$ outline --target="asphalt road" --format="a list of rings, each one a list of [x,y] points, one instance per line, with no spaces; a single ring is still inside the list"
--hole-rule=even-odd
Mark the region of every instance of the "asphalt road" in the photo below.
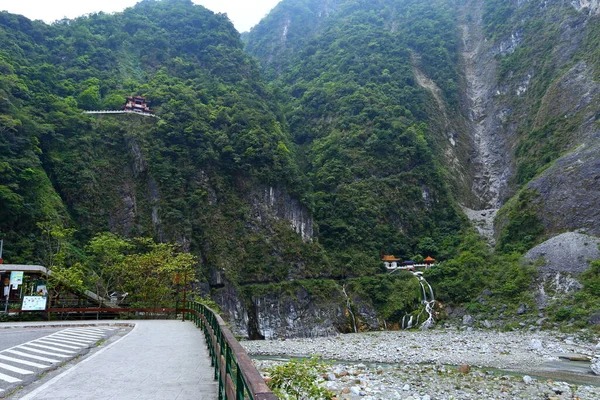
[[[57,329],[35,328],[22,329],[16,328],[12,328],[10,329],[0,329],[0,351],[43,337],[49,335],[62,329],[62,328]]]

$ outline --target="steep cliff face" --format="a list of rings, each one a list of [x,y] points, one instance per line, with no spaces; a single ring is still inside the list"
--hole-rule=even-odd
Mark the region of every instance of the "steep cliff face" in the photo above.
[[[509,146],[507,158],[514,172],[508,175],[508,194],[522,186],[535,193],[536,197],[525,211],[535,213],[544,228],[544,235],[548,238],[561,232],[578,230],[598,235],[599,210],[590,199],[599,195],[594,183],[598,176],[598,114],[599,84],[597,80],[596,62],[588,57],[590,40],[594,40],[594,27],[598,22],[598,2],[556,2],[514,4],[513,27],[497,40],[506,49],[506,42],[511,51],[500,56],[499,83],[496,97],[503,108],[495,114],[502,117],[505,141]],[[497,221],[497,235],[501,235],[508,221],[503,217]]]
[[[327,22],[328,18],[337,11],[343,0],[293,0],[280,3],[257,25],[243,38],[246,44],[246,51],[262,60],[262,65],[267,77],[273,78],[279,75],[288,67],[292,54],[302,50],[303,46],[310,41],[320,27]]]
[[[236,289],[230,286],[215,291],[213,298],[218,302],[233,324],[233,330],[238,335],[252,339],[262,339],[323,336],[334,335],[340,332],[352,332],[355,328],[363,330],[371,330],[380,328],[377,313],[370,302],[355,294],[350,294],[353,311],[351,316],[343,290],[333,281],[312,282],[306,281],[266,287],[252,286]]]
[[[252,216],[259,222],[282,219],[288,221],[295,232],[301,236],[304,241],[310,241],[313,237],[313,223],[312,216],[309,210],[296,199],[289,195],[286,191],[279,187],[265,187],[262,189],[257,189],[251,196],[252,212]]]

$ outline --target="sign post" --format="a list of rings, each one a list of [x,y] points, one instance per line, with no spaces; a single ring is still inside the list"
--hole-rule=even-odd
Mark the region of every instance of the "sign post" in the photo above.
[[[3,282],[4,288],[4,293],[3,293],[5,300],[5,308],[4,312],[7,313],[8,311],[8,301],[10,293],[10,287],[11,289],[10,282],[10,278],[6,277],[5,277]]]

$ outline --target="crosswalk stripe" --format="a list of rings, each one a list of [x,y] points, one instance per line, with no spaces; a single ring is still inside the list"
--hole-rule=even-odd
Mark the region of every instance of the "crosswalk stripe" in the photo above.
[[[58,338],[63,340],[67,340],[74,343],[79,344],[86,344],[86,345],[92,342],[93,341],[86,341],[79,339],[73,339],[68,336],[55,334],[48,337],[54,338]]]
[[[62,343],[61,343],[57,340],[42,339],[38,339],[33,342],[38,343],[40,343],[67,348],[72,349],[80,349],[83,347],[81,346],[74,346]],[[68,343],[70,342],[65,342]]]
[[[0,363],[0,369],[3,369],[18,373],[19,374],[27,375],[29,374],[33,374],[33,371],[31,371],[23,369],[10,365],[2,363]]]
[[[21,382],[22,380],[11,376],[0,373],[0,380],[2,380],[10,383],[14,383]]]
[[[101,333],[103,334],[110,331],[115,330],[111,328],[101,328],[103,329],[90,328],[89,331],[94,332]]]
[[[18,347],[19,349],[24,350],[30,351],[36,353],[53,356],[65,358],[69,358],[69,355],[59,354],[33,348],[23,345]]]
[[[54,351],[56,351],[64,353],[69,353],[71,354],[76,353],[75,351],[57,348],[57,347],[48,346],[43,344],[39,344],[35,342],[30,342],[26,344],[29,346],[33,346]]]
[[[95,338],[83,337],[74,335],[68,332],[64,332],[62,331],[51,335],[49,335],[54,337],[54,336],[58,337],[67,338],[70,340],[83,341],[95,340]]]
[[[104,333],[104,331],[99,331],[84,329],[67,328],[65,331],[82,334],[93,335],[103,335]]]
[[[15,358],[7,356],[0,354],[0,359],[29,366],[42,369],[48,368],[51,365],[45,365],[25,360]]]
[[[104,336],[102,335],[89,335],[85,334],[75,333],[68,331],[64,333],[75,338],[92,339],[97,340],[102,338]]]
[[[106,337],[116,329],[112,328],[95,327],[97,328],[67,328],[37,339],[12,347],[0,351],[0,386],[4,386],[4,389],[0,387],[0,398],[6,394],[6,387],[4,383],[13,384],[23,382],[23,376],[41,373],[41,370],[47,370],[55,365],[73,357],[83,350],[92,346]]]
[[[62,361],[60,360],[51,359],[49,358],[35,355],[22,352],[17,350],[11,350],[13,349],[9,350],[5,350],[5,352],[7,352],[21,356],[30,358],[35,359],[40,361],[44,361],[52,363],[57,363]]]
[[[104,331],[90,330],[76,329],[70,328],[66,328],[65,331],[82,334],[93,335],[102,335],[106,332]]]

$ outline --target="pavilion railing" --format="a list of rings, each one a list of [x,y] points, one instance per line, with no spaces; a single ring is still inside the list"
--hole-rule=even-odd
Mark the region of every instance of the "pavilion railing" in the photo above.
[[[235,338],[220,316],[207,306],[197,302],[188,302],[186,310],[193,321],[203,329],[211,359],[211,363],[215,371],[214,378],[219,382],[219,400],[278,400],[278,397],[273,394],[243,348]]]

